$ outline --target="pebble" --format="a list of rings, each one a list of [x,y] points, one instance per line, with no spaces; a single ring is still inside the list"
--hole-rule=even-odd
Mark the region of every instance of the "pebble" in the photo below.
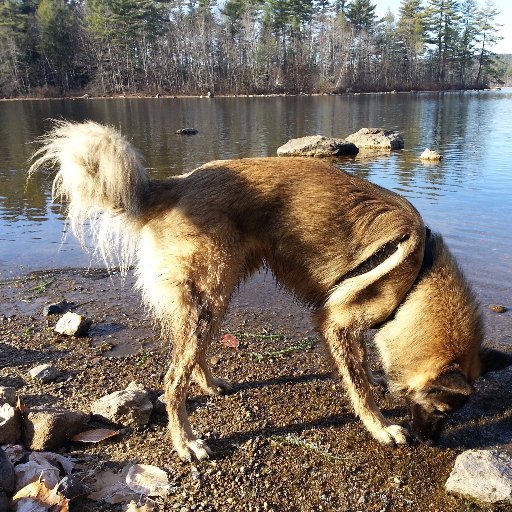
[[[33,379],[38,380],[44,383],[52,382],[62,377],[62,373],[56,368],[50,364],[43,364],[35,367],[28,371],[29,374]]]
[[[496,313],[504,313],[508,310],[505,306],[499,305],[491,305],[490,304],[489,309]]]
[[[66,300],[62,300],[61,302],[49,304],[44,306],[43,311],[44,316],[54,315],[58,315],[66,313],[72,306],[72,304],[67,302]]]
[[[55,331],[61,334],[78,337],[86,336],[92,324],[92,320],[88,318],[82,316],[76,313],[67,312],[60,318],[55,327]]]

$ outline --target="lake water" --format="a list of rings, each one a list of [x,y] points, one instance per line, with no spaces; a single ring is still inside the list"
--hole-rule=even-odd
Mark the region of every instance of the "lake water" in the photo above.
[[[51,176],[39,173],[27,185],[25,173],[27,162],[35,147],[31,142],[50,127],[49,117],[78,120],[90,119],[118,126],[140,149],[153,176],[162,177],[187,171],[209,160],[256,156],[274,156],[277,148],[291,138],[316,134],[343,137],[363,127],[382,127],[399,131],[404,135],[405,149],[382,157],[347,159],[340,164],[342,168],[403,194],[419,209],[429,226],[445,236],[484,304],[497,303],[512,307],[512,90],[501,91],[303,97],[240,98],[124,99],[22,101],[0,102],[0,280],[36,269],[87,266],[91,260],[70,236],[63,239],[63,224],[59,206],[50,203]],[[438,151],[445,157],[441,164],[424,164],[417,158],[426,146]],[[176,136],[175,129],[194,126],[200,133],[192,137]]]

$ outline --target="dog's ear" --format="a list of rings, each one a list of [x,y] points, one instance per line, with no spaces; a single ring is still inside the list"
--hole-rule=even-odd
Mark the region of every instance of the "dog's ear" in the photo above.
[[[463,374],[459,369],[451,369],[446,371],[439,376],[431,383],[427,392],[427,396],[431,399],[434,404],[437,402],[449,405],[454,409],[460,408],[469,397],[473,393],[474,389]]]
[[[500,370],[512,365],[512,353],[508,353],[504,352],[494,349],[488,347],[481,349],[480,353],[481,369],[481,375],[484,375],[486,373]]]

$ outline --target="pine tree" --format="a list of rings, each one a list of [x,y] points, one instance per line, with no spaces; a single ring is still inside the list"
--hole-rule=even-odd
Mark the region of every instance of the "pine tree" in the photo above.
[[[346,12],[346,16],[350,24],[357,30],[363,30],[370,31],[375,27],[376,19],[375,11],[376,5],[372,4],[370,0],[352,0],[348,5]]]
[[[497,23],[496,18],[500,13],[491,0],[487,0],[484,6],[478,13],[478,22],[479,30],[478,37],[479,49],[477,73],[475,81],[477,85],[490,79],[498,81],[500,68],[496,66],[496,55],[489,49],[501,39],[497,34],[501,25]]]

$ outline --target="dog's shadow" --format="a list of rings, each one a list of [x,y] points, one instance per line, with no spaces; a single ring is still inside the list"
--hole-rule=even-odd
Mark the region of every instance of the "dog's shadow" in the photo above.
[[[477,391],[462,410],[453,415],[439,443],[439,447],[472,449],[479,448],[488,448],[492,446],[508,444],[512,443],[512,398],[509,391],[512,385],[512,369],[491,373],[480,381],[477,386]]]
[[[507,390],[512,386],[512,371],[507,370],[505,374],[498,372],[483,380],[476,393],[463,409],[451,417],[445,431],[437,445],[438,448],[468,449],[483,448],[512,443],[512,428],[511,399]],[[282,426],[268,425],[260,429],[240,431],[215,441],[219,449],[216,455],[220,458],[229,456],[242,444],[257,437],[265,439],[298,435],[311,430],[324,429],[331,427],[341,427],[351,423],[357,428],[365,429],[352,413],[323,417],[310,422],[290,423]],[[251,389],[256,389],[285,384],[298,384],[314,381],[326,381],[332,378],[332,373],[327,372],[292,377],[284,376],[266,380],[245,382],[235,385],[234,393]],[[388,417],[407,417],[406,407],[399,405],[393,408],[387,408],[382,412]],[[203,404],[203,399],[194,399],[192,408],[199,407]]]

